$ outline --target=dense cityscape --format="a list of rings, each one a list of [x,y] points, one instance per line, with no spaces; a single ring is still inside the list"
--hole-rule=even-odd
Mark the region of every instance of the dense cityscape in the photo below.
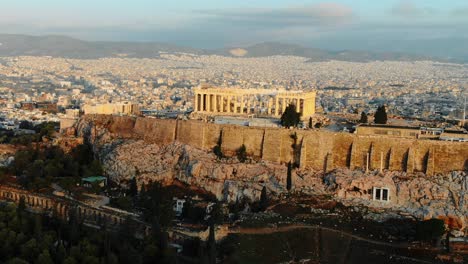
[[[160,54],[158,59],[127,59],[123,58],[91,60],[66,59],[46,57],[27,57],[3,58],[0,70],[1,81],[2,103],[6,117],[18,123],[21,119],[45,119],[57,122],[57,117],[53,115],[41,117],[37,112],[20,111],[30,102],[56,104],[57,109],[80,108],[87,104],[93,104],[128,101],[139,105],[142,110],[168,110],[184,112],[193,110],[193,88],[205,83],[226,88],[306,90],[316,90],[318,94],[317,104],[320,112],[355,113],[373,113],[378,105],[385,104],[390,114],[405,118],[442,121],[447,120],[461,120],[468,80],[466,65],[441,63],[427,61],[417,62],[380,62],[358,63],[337,61],[323,62],[308,62],[306,58],[281,56],[262,58],[238,58],[214,56],[199,56],[187,54]]]

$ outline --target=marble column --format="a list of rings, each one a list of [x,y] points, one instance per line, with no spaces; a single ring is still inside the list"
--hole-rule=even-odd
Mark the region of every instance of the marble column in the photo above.
[[[278,116],[279,114],[279,101],[278,97],[275,97],[275,116]]]
[[[240,114],[243,114],[244,112],[243,113],[245,105],[244,100],[244,96],[239,97],[241,98],[240,101],[241,99],[240,106]]]
[[[211,94],[207,94],[207,109],[206,107],[207,112],[211,112]]]
[[[220,107],[219,108],[221,113],[224,112],[224,96],[222,95],[220,95],[220,98],[219,103]]]
[[[216,94],[212,95],[214,96],[214,105],[213,112],[217,113],[218,111],[218,97],[217,99],[218,95]]]
[[[201,100],[200,107],[200,111],[205,111],[205,94],[200,94]]]
[[[270,97],[268,101],[267,113],[270,115],[272,114],[273,103],[273,99]]]

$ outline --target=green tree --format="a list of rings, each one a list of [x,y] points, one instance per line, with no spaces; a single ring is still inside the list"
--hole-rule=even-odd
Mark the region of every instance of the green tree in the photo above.
[[[445,232],[446,230],[444,221],[439,219],[428,219],[430,220],[421,221],[417,223],[416,230],[416,236],[417,240],[428,241],[432,241],[436,244],[439,242],[442,236]]]
[[[78,263],[76,259],[74,257],[70,256],[66,258],[63,262],[63,264],[76,264]],[[58,263],[60,263],[59,261]]]
[[[42,231],[42,219],[41,215],[35,215],[34,218],[34,234],[35,238],[39,241],[41,239]]]
[[[300,121],[300,118],[301,114],[296,111],[296,106],[293,104],[291,104],[287,106],[284,112],[281,117],[281,125],[284,127],[288,128],[293,127],[297,127]]]
[[[31,122],[26,120],[22,120],[19,125],[19,128],[22,129],[33,129],[34,127],[34,126]]]
[[[33,262],[38,254],[39,254],[38,250],[38,246],[36,241],[37,240],[33,238],[29,240],[29,241],[22,245],[20,249],[21,255],[22,258],[28,261]]]
[[[246,147],[243,143],[236,151],[236,154],[239,161],[243,163],[247,160],[247,156]]]
[[[41,264],[54,264],[54,263],[52,259],[48,250],[43,250],[41,254],[38,256],[37,260],[38,261],[34,263]]]
[[[99,264],[100,262],[99,263],[99,258],[95,257],[97,256],[86,255],[88,256],[84,256],[83,261],[82,263],[91,264]]]
[[[366,113],[365,112],[361,112],[361,116],[359,122],[360,123],[368,123],[368,117]]]
[[[19,202],[17,209],[18,216],[19,215],[20,215],[24,212],[26,208],[25,197],[23,196],[21,196]]]
[[[14,160],[11,166],[12,166],[12,171],[14,175],[20,176],[22,175],[24,170],[30,165],[35,158],[35,154],[34,150],[30,149],[28,150],[21,150],[16,152]]]
[[[15,257],[15,258],[12,259],[5,263],[10,264],[29,264],[29,262],[20,258]]]
[[[288,162],[287,167],[287,181],[286,186],[288,191],[290,191],[292,187],[292,163],[290,162]]]
[[[374,116],[374,123],[379,124],[386,124],[388,119],[385,106],[383,105],[378,107],[376,112]]]
[[[161,252],[160,251],[159,247],[153,243],[150,243],[146,245],[143,252],[143,257],[144,263],[157,263],[158,259],[159,260]]]
[[[79,246],[72,246],[70,249],[69,256],[70,254],[69,258],[71,258],[77,262],[79,262],[83,255],[82,256],[82,252]],[[67,261],[68,257],[67,259],[64,261]]]
[[[58,248],[57,246],[55,257],[56,263],[64,263],[65,260],[67,255],[66,250],[62,243],[59,243]]]
[[[81,165],[86,165],[91,163],[94,159],[94,153],[92,149],[92,147],[89,143],[85,143],[79,145],[72,149],[71,154],[74,160],[78,162]]]
[[[216,156],[218,159],[222,159],[224,156],[221,149],[221,146],[217,145],[216,144],[213,148],[213,152]]]
[[[138,194],[138,189],[136,177],[137,176],[133,177],[130,181],[128,194],[133,197],[136,197]]]
[[[118,258],[114,253],[111,252],[107,255],[106,260],[107,260],[106,263],[109,264],[117,264],[119,263]]]

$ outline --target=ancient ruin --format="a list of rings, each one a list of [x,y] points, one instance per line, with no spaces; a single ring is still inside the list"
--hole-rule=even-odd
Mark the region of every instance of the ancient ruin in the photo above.
[[[281,90],[255,89],[239,89],[217,88],[201,87],[194,89],[195,98],[194,107],[194,111],[214,115],[247,115],[270,116],[279,117],[285,110],[289,104],[294,104],[298,113],[304,118],[312,116],[315,112],[315,102],[316,92],[291,91]]]

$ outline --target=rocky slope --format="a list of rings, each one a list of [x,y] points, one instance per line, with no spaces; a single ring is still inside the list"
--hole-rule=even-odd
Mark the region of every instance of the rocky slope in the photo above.
[[[78,133],[91,141],[100,158],[109,177],[118,182],[123,182],[136,176],[139,183],[158,180],[168,183],[176,179],[193,186],[197,186],[211,192],[220,200],[232,202],[246,198],[253,200],[258,198],[264,185],[272,196],[279,195],[286,192],[287,167],[283,164],[252,161],[241,163],[235,158],[217,159],[213,153],[176,142],[169,144],[150,143],[140,138],[129,135],[124,138],[120,138],[110,131],[106,126],[82,120],[77,127]],[[465,172],[454,172],[450,174],[430,177],[423,174],[410,175],[400,172],[380,172],[376,171],[365,173],[360,171],[336,170],[326,175],[321,172],[304,169],[295,169],[292,176],[294,192],[306,194],[327,194],[348,205],[362,205],[371,209],[366,216],[378,220],[382,220],[393,217],[413,217],[417,219],[425,219],[434,217],[444,219],[446,223],[460,235],[467,231],[468,219],[468,179]],[[374,187],[383,187],[389,190],[390,202],[372,201],[372,191]]]

